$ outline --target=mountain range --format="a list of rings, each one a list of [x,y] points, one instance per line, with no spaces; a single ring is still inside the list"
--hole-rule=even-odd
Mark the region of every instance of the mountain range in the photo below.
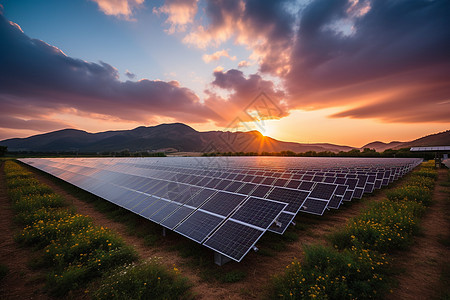
[[[200,132],[182,123],[173,123],[147,127],[142,126],[131,130],[110,131],[94,133],[73,129],[65,129],[37,135],[25,138],[13,138],[0,141],[0,145],[7,146],[9,151],[61,152],[69,151],[84,152],[107,152],[128,150],[132,152],[141,151],[164,151],[197,152],[277,152],[286,151],[301,152],[314,151],[318,152],[325,151],[338,152],[356,149],[352,147],[325,143],[300,143],[279,141],[275,139],[263,136],[259,131],[237,132],[209,131]],[[362,147],[383,151],[387,149],[397,149],[415,146],[429,146],[450,145],[450,131],[447,131],[431,135],[407,142],[396,142],[384,143],[379,141],[370,143]]]

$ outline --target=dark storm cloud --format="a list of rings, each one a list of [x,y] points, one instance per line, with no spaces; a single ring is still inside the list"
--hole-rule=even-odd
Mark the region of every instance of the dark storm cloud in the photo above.
[[[294,37],[294,29],[292,25],[295,21],[295,14],[286,8],[288,3],[293,1],[275,1],[249,0],[245,1],[237,0],[212,0],[206,1],[205,12],[206,18],[208,22],[194,28],[191,33],[187,35],[184,41],[189,44],[203,48],[212,45],[217,46],[229,39],[233,39],[236,44],[250,46],[258,58],[261,71],[279,74],[284,73],[289,51]]]
[[[16,111],[14,115],[9,116],[27,119],[27,115],[21,110],[36,111],[44,110],[55,113],[70,110],[84,114],[100,114],[110,116],[124,120],[145,121],[155,116],[162,116],[176,118],[180,121],[191,122],[203,122],[209,119],[218,119],[217,115],[200,103],[196,93],[186,88],[180,87],[178,83],[146,80],[120,82],[117,70],[106,62],[92,63],[66,56],[62,51],[37,39],[31,39],[22,32],[19,26],[7,20],[4,16],[0,14],[0,86],[0,99],[7,109],[1,111],[2,115]],[[21,122],[11,122],[21,128],[28,124],[34,129],[45,128],[44,124]]]
[[[135,79],[136,77],[137,76],[133,73],[127,70],[126,69],[125,75],[130,79]]]
[[[71,127],[69,124],[56,121],[41,119],[32,119],[26,120],[14,117],[8,116],[3,115],[0,119],[0,128],[17,129],[31,129],[29,128],[35,129],[39,131],[51,131],[63,128]]]
[[[270,99],[270,103],[274,106],[274,113],[269,117],[276,119],[283,117],[287,115],[286,108],[283,102],[286,94],[281,90],[277,89],[273,82],[263,79],[259,74],[252,74],[247,77],[240,70],[232,69],[226,72],[220,71],[214,72],[214,80],[212,83],[213,87],[219,88],[230,92],[226,100],[209,90],[205,91],[209,96],[205,101],[210,105],[214,107],[221,108],[221,113],[225,122],[229,122],[237,116],[248,122],[248,118],[244,116],[246,107],[251,106],[256,97],[262,92]],[[256,107],[262,103],[255,103]]]
[[[450,1],[375,1],[358,3],[362,6],[352,10],[351,3],[344,1],[331,1],[322,0],[313,2],[302,11],[297,39],[291,58],[291,72],[284,78],[290,97],[289,107],[312,107],[317,108],[342,105],[349,105],[358,107],[333,116],[360,118],[372,117],[394,122],[429,121],[450,121],[450,114],[442,115],[442,109],[449,111],[450,60]],[[347,32],[340,31],[338,26],[340,21],[350,22],[353,27]],[[411,93],[416,87],[420,87],[420,94]],[[370,5],[365,14],[364,5]]]
[[[292,13],[292,1],[215,1],[207,1],[206,10],[209,22],[207,32],[221,38],[231,27],[246,28],[235,33],[235,41],[243,40],[260,55],[260,74],[278,75],[284,87],[286,104],[289,109],[315,109],[344,106],[352,108],[333,115],[333,117],[376,118],[389,122],[428,122],[433,121],[450,122],[450,114],[443,114],[441,110],[450,111],[449,103],[450,95],[447,88],[450,84],[450,2],[445,0],[354,1],[342,0],[315,0],[300,8],[296,19]],[[215,73],[215,86],[231,84],[231,79],[224,81]],[[233,79],[236,86],[253,83]],[[252,44],[262,37],[266,38],[264,42]],[[229,76],[237,74],[233,71]]]

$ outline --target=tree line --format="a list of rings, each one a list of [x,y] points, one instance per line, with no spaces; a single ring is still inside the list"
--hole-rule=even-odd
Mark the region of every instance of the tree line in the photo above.
[[[219,152],[203,153],[203,156],[211,157],[212,156],[273,156],[296,157],[371,157],[398,158],[421,157],[425,159],[434,159],[434,153],[418,152],[411,152],[409,149],[411,148],[404,148],[396,150],[392,149],[388,149],[382,152],[377,152],[375,149],[365,148],[362,151],[358,149],[353,149],[349,151],[344,151],[336,152],[326,151],[318,152],[314,151],[310,151],[298,153],[292,151],[270,152],[263,152],[259,153],[255,152]]]

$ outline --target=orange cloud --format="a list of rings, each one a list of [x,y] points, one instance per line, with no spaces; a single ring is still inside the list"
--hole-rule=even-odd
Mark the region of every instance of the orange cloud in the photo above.
[[[294,18],[290,13],[285,11],[281,2],[273,1],[269,1],[262,3],[259,1],[228,1],[221,0],[208,2],[205,9],[207,17],[211,21],[207,24],[197,25],[183,38],[183,42],[189,45],[204,49],[210,46],[217,47],[231,39],[235,44],[241,45],[252,51],[251,58],[257,61],[260,65],[261,71],[277,75],[284,75],[290,70],[289,65],[289,60],[292,47],[293,27],[292,25]]]
[[[209,54],[204,54],[202,58],[206,63],[208,63],[212,61],[218,60],[222,57],[226,57],[230,59],[231,60],[236,60],[236,56],[230,56],[227,50],[219,50],[221,51],[216,51],[215,53],[208,55]]]
[[[111,15],[121,17],[130,20],[134,9],[140,5],[143,4],[144,0],[90,0],[97,3],[101,11],[107,15]]]
[[[167,33],[172,34],[175,32],[185,32],[187,24],[192,23],[197,12],[197,4],[198,0],[167,0],[164,5],[158,8],[154,8],[153,12],[157,14],[163,13],[168,15],[168,16],[165,22],[171,25],[169,29]]]
[[[250,63],[247,61],[243,60],[238,63],[238,68],[241,68],[250,66]]]

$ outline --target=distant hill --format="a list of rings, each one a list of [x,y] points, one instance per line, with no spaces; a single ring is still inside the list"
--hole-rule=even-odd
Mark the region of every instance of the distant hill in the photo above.
[[[375,149],[378,152],[382,152],[388,149],[392,149],[403,144],[403,142],[393,141],[395,142],[386,143],[378,141],[374,142],[372,142],[368,144],[361,147],[361,150],[365,148]]]
[[[66,129],[24,138],[16,138],[0,141],[0,145],[7,146],[9,151],[23,151],[56,152],[68,151],[91,152],[120,151],[124,150],[135,151],[156,151],[162,149],[172,148],[178,151],[190,152],[270,152],[291,151],[295,152],[318,151],[330,151],[334,152],[349,151],[352,147],[329,144],[325,143],[307,144],[279,141],[269,137],[265,137],[257,131],[241,132],[228,132],[216,131],[200,132],[182,123],[174,123],[172,124],[165,124],[149,127],[140,127],[130,130],[110,131],[95,133],[72,129]]]
[[[327,151],[336,152],[353,150],[353,147],[337,145],[326,143],[318,143],[310,144],[279,141],[269,137],[264,137],[259,131],[239,132],[232,132],[214,131],[200,132],[182,123],[173,123],[147,127],[141,126],[131,130],[110,131],[94,133],[73,129],[66,129],[24,138],[16,138],[0,141],[0,145],[7,146],[9,151],[61,152],[67,151],[90,152],[107,152],[128,150],[132,152],[141,151],[154,151],[170,149],[182,152],[276,152],[286,151],[301,152],[314,151],[318,152]],[[450,145],[450,130],[440,133],[431,135],[408,142],[392,142],[388,143],[378,142],[373,142],[361,147],[383,151],[387,149],[397,149],[415,146],[429,146]]]
[[[407,148],[421,146],[450,146],[450,130],[447,131],[422,137],[412,141],[406,142],[399,142],[397,141],[388,143],[378,142],[380,141],[370,143],[360,148],[362,149],[367,148],[374,149],[379,152],[389,149],[393,149],[395,150],[403,148]]]

